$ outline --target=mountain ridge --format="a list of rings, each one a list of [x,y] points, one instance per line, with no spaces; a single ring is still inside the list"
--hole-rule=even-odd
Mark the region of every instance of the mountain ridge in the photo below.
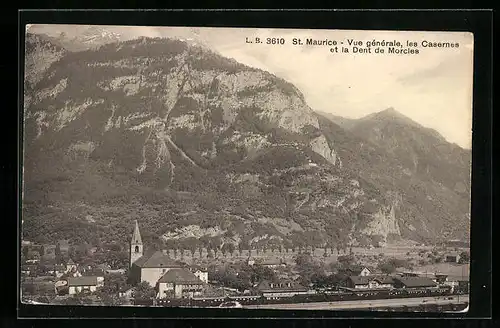
[[[452,207],[457,197],[452,191],[439,191],[438,182],[426,182],[418,175],[393,174],[394,169],[404,164],[386,154],[383,145],[372,143],[318,115],[305,103],[303,95],[294,85],[267,72],[251,68],[182,41],[162,38],[144,38],[103,45],[97,49],[67,53],[52,64],[25,96],[33,101],[26,103],[26,149],[25,188],[27,227],[23,232],[27,238],[38,238],[35,232],[41,228],[40,204],[51,204],[64,212],[60,220],[68,215],[77,221],[85,213],[100,218],[89,228],[103,231],[113,223],[120,232],[135,217],[145,222],[156,239],[177,228],[196,226],[227,231],[209,238],[237,244],[244,243],[327,244],[345,245],[349,242],[392,238],[434,239],[455,222],[467,223],[465,219],[452,217],[462,209]],[[409,200],[422,194],[410,190],[414,187],[430,186],[436,190],[430,193],[446,203],[444,211],[419,209],[426,201],[418,200],[416,205]],[[120,222],[111,221],[106,211],[123,218]],[[66,213],[81,201],[81,210]],[[118,207],[118,203],[135,214],[131,216]],[[435,220],[436,216],[447,217],[440,222]],[[209,242],[202,238],[196,242]]]

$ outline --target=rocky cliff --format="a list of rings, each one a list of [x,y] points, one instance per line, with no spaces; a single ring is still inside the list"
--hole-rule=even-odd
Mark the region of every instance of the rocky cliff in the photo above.
[[[414,218],[433,213],[425,222],[439,220],[440,213],[409,198],[404,189],[394,184],[394,172],[400,163],[383,150],[383,146],[368,142],[314,113],[295,86],[267,72],[245,66],[204,48],[175,39],[144,38],[123,42],[108,43],[97,49],[69,52],[47,41],[40,47],[37,36],[27,35],[26,79],[31,85],[25,88],[25,158],[24,166],[25,224],[23,231],[26,238],[39,239],[48,207],[55,209],[53,222],[75,222],[91,214],[94,219],[90,230],[126,229],[135,217],[154,238],[169,241],[175,234],[177,243],[206,243],[313,245],[344,245],[360,236],[436,238],[438,231],[425,230]],[[43,238],[62,233],[47,230]],[[430,195],[420,190],[415,196]]]

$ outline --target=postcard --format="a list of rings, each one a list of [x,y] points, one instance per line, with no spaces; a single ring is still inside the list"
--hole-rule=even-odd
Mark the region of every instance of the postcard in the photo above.
[[[462,32],[276,29],[136,26],[42,25],[26,25],[25,46],[22,230],[20,273],[21,301],[26,304],[216,308],[397,311],[432,312],[466,311],[469,303],[469,244],[472,144],[473,34]]]

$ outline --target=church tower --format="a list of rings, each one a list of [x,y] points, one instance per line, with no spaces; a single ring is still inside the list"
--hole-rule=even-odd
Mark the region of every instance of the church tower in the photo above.
[[[143,256],[143,245],[141,237],[137,220],[135,222],[135,226],[131,241],[130,248],[130,266],[141,257]]]

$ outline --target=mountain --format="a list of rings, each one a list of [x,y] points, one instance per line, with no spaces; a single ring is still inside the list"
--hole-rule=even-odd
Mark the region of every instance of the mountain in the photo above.
[[[370,175],[369,180],[377,184],[392,184],[390,189],[398,190],[404,196],[402,200],[407,211],[412,213],[413,219],[422,216],[420,220],[413,220],[421,223],[421,229],[428,230],[431,226],[436,228],[436,222],[443,223],[446,227],[437,231],[445,238],[452,236],[467,239],[469,235],[469,222],[472,155],[470,151],[448,142],[435,130],[424,127],[392,108],[380,111],[359,119],[348,119],[348,124],[342,126],[346,133],[350,133],[360,139],[365,146],[378,149],[377,153],[384,154],[380,162],[373,161],[371,155],[367,162],[362,164],[360,168],[365,172],[363,176]],[[323,115],[332,121],[340,119],[327,115]],[[355,152],[362,152],[360,147]],[[390,158],[394,159],[391,164]]]
[[[317,111],[317,113],[324,117],[328,118],[330,120],[336,124],[343,128],[348,129],[353,125],[356,120],[355,119],[347,118],[340,116],[335,115],[333,114],[320,111]]]
[[[350,243],[371,243],[392,238],[410,238],[418,240],[438,240],[445,231],[461,226],[456,232],[463,237],[465,217],[454,190],[440,189],[438,184],[413,173],[405,174],[405,161],[397,158],[381,144],[343,128],[315,112],[307,105],[301,92],[292,84],[267,72],[240,64],[192,42],[163,38],[143,38],[110,43],[82,51],[71,51],[45,38],[42,47],[36,46],[40,36],[27,34],[26,78],[36,76],[25,89],[24,200],[23,237],[43,243],[69,238],[75,242],[126,242],[134,219],[144,226],[144,242],[149,243],[221,245],[231,243],[241,247],[271,245],[328,245],[343,247]],[[33,71],[32,58],[46,58],[47,65]]]
[[[389,108],[383,111],[369,115],[358,120],[352,120],[348,129],[358,136],[384,149],[403,163],[406,171],[419,176],[419,178],[435,181],[444,185],[448,188],[460,193],[470,189],[470,182],[471,152],[449,142],[435,130],[424,127],[392,108]]]
[[[59,25],[31,25],[28,30],[30,35],[37,35],[44,38],[57,45],[69,51],[79,51],[91,49],[95,49],[105,44],[121,41],[122,37],[120,33],[114,32],[109,29],[102,26],[72,25],[70,28],[64,29],[62,33]]]

